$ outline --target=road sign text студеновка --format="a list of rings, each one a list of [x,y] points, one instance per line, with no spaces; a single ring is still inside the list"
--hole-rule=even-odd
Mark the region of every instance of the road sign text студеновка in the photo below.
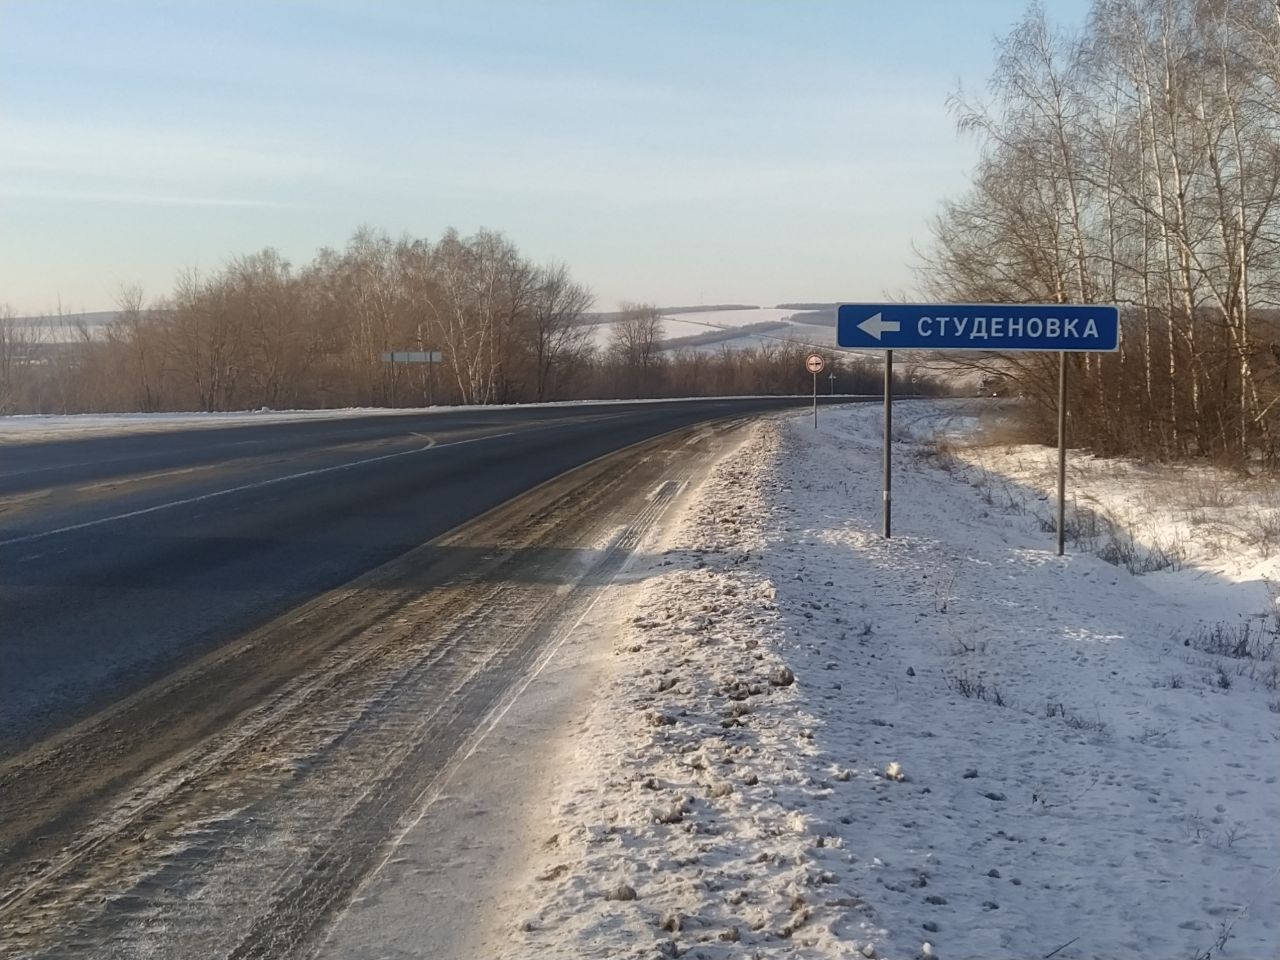
[[[1118,309],[1110,305],[940,304],[840,304],[838,310],[837,341],[840,347],[894,350],[945,350],[1110,352],[1118,349],[1119,328]]]

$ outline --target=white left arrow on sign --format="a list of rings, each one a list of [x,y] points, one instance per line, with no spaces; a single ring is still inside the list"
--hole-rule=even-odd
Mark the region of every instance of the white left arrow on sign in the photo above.
[[[881,313],[878,312],[858,325],[859,329],[880,341],[883,333],[896,333],[900,331],[900,321],[883,321]]]

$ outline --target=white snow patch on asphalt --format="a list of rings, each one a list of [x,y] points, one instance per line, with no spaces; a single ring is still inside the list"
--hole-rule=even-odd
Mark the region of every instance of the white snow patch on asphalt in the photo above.
[[[803,418],[763,421],[740,450],[722,460],[654,556],[634,610],[616,640],[616,661],[578,740],[575,763],[532,865],[526,907],[514,916],[502,957],[835,957],[1066,958],[1270,957],[1280,936],[1280,791],[1276,785],[1280,708],[1261,671],[1182,643],[1197,613],[1140,577],[1084,552],[1059,559],[1031,513],[993,503],[904,432],[895,447],[895,537],[880,539],[879,409],[824,410],[819,430]],[[955,408],[910,403],[899,407],[905,422]]]

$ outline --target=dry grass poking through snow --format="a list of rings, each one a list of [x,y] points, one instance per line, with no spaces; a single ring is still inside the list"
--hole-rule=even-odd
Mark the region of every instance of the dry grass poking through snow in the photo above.
[[[1275,767],[1280,721],[1269,709],[1265,677],[1233,674],[1223,687],[1217,666],[1264,660],[1233,656],[1241,638],[1198,633],[1198,609],[1149,588],[1155,574],[1139,577],[1085,553],[1059,560],[1033,518],[934,465],[905,434],[899,444],[895,540],[879,539],[878,412],[864,408],[824,416],[820,431],[802,420],[762,423],[743,447],[718,466],[646,571],[631,619],[618,630],[616,670],[578,741],[577,765],[547,826],[545,846],[505,957],[864,957],[1024,958],[1265,956],[1280,939],[1280,889],[1273,873],[1280,844],[1280,798]],[[945,422],[945,405],[905,405],[903,416]]]
[[[1219,565],[1229,575],[1252,574],[1258,565],[1280,557],[1280,480],[1271,476],[1246,477],[1211,465],[1172,465],[1093,457],[1073,449],[1068,456],[1068,491],[1067,540],[1137,574],[1191,566]],[[1045,533],[1055,531],[1057,450],[1038,445],[1003,441],[999,419],[981,418],[982,426],[964,438],[942,436],[922,444],[922,455],[971,483],[987,503],[1035,515]]]

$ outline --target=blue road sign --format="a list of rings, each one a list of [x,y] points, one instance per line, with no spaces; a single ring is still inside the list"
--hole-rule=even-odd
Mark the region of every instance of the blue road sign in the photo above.
[[[1104,305],[950,304],[861,304],[839,304],[838,313],[837,344],[842,347],[890,350],[945,350],[1111,352],[1118,349],[1119,329],[1118,308]]]

